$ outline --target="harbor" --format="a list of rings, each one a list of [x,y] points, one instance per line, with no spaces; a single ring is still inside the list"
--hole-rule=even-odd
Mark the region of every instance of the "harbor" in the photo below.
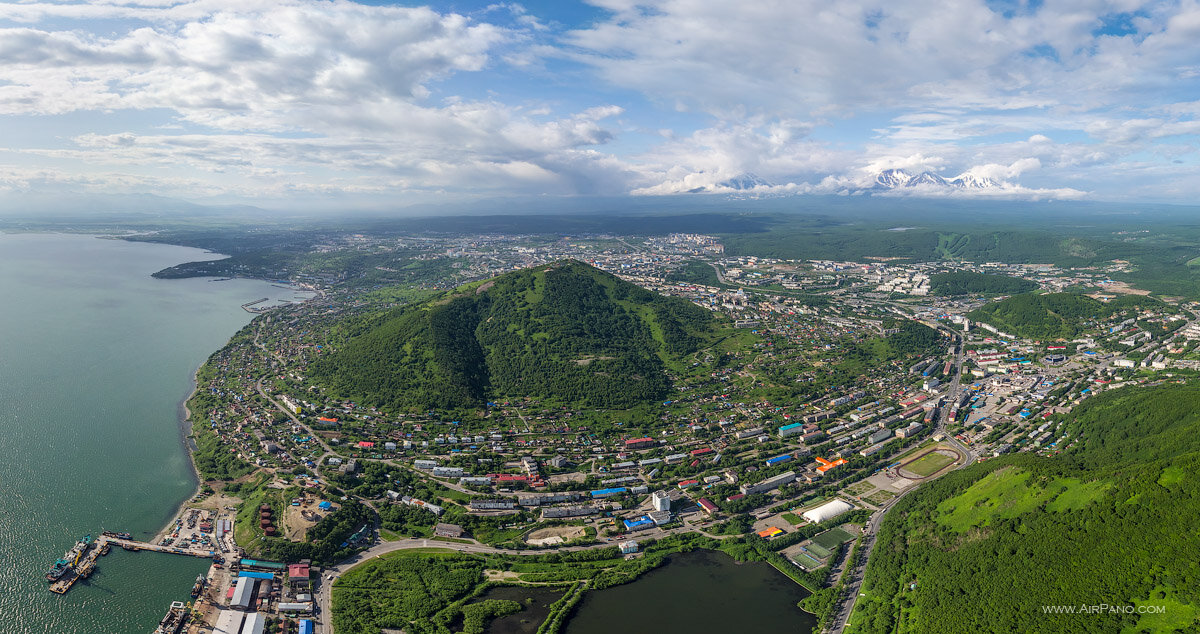
[[[67,554],[64,558],[56,561],[47,574],[47,579],[52,582],[49,587],[50,591],[59,594],[66,594],[78,580],[87,578],[94,572],[99,558],[109,553],[112,546],[116,545],[129,552],[146,551],[167,553],[212,559],[219,564],[224,558],[214,551],[190,548],[182,548],[138,541],[129,538],[128,534],[105,532],[93,542],[89,536],[79,541]]]
[[[152,634],[170,634],[210,632],[262,634],[268,617],[293,624],[293,632],[313,632],[315,623],[310,616],[315,608],[313,574],[316,570],[309,562],[290,564],[245,558],[243,551],[233,542],[234,506],[212,508],[184,507],[169,526],[155,537],[156,542],[142,541],[125,532],[102,531],[95,540],[90,534],[79,540],[59,559],[54,562],[46,574],[50,592],[65,596],[75,584],[96,572],[99,559],[116,547],[128,552],[149,552],[179,555],[211,561],[206,573],[197,576],[191,590],[191,602],[173,601]]]

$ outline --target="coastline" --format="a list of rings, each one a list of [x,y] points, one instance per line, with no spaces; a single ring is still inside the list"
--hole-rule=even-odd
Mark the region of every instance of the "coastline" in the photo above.
[[[191,433],[191,412],[187,405],[198,389],[198,373],[207,360],[199,365],[193,373],[191,378],[192,388],[179,404],[177,408],[177,421],[180,434],[180,438],[194,481],[194,486],[192,492],[178,504],[161,529],[153,536],[152,543],[158,543],[171,533],[176,521],[182,514],[190,503],[200,493],[203,482],[195,463],[192,441],[189,437]]]

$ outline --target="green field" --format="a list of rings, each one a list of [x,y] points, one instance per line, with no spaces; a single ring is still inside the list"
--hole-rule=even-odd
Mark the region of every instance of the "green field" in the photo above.
[[[955,459],[941,453],[934,451],[901,468],[922,477],[927,477],[953,463]]]
[[[807,551],[817,558],[824,560],[832,554],[832,548],[827,548],[817,543],[815,539],[805,547]]]
[[[837,527],[816,536],[812,539],[813,543],[819,545],[828,550],[833,550],[840,544],[851,541],[855,538],[851,533],[839,527]]]

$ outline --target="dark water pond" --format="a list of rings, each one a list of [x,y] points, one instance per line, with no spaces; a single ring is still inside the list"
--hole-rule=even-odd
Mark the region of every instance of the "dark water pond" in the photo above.
[[[588,593],[576,607],[565,629],[565,634],[611,634],[615,632],[644,631],[660,634],[701,634],[721,632],[755,632],[811,634],[816,618],[796,606],[809,592],[765,562],[738,562],[723,553],[711,551],[695,551],[670,557],[669,563],[644,575],[632,583]]]

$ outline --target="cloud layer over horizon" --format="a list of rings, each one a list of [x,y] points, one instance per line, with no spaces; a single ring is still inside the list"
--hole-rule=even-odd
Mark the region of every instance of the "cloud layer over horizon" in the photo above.
[[[704,191],[761,194],[850,194],[870,188],[885,169],[994,184],[988,189],[915,187],[876,194],[1193,202],[1199,193],[1200,5],[1194,2],[1008,0],[911,2],[770,0],[734,4],[695,0],[594,0],[535,8],[512,3],[360,4],[343,0],[104,0],[0,4],[0,191],[150,193],[193,200],[275,205],[378,207],[431,201],[518,195],[649,195]]]

